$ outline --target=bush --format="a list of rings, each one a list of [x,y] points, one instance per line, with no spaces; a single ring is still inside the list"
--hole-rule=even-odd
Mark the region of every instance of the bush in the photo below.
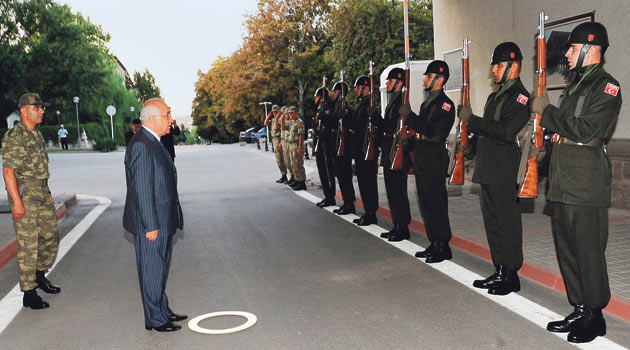
[[[105,138],[107,139],[101,139],[96,141],[93,146],[93,149],[97,151],[104,152],[109,152],[117,149],[117,146],[115,142],[110,138]]]

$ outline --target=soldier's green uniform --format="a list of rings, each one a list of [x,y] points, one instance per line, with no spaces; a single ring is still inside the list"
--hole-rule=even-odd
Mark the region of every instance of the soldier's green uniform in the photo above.
[[[282,154],[284,163],[287,169],[291,176],[291,179],[293,179],[294,175],[290,157],[290,146],[288,141],[289,137],[290,127],[290,122],[287,115],[285,115],[284,120],[285,130],[281,130],[281,141],[283,150]],[[287,112],[282,113],[285,114]]]
[[[277,119],[279,119],[279,115],[278,117],[274,116],[270,121],[271,125],[271,135],[277,164],[280,171],[283,177],[286,177],[287,169],[286,164],[285,166],[282,150],[277,146],[280,142],[281,136],[281,129],[279,124],[277,124]]]
[[[305,131],[304,124],[302,120],[298,118],[297,120],[292,120],[290,124],[290,128],[289,132],[288,141],[290,145],[290,154],[292,170],[295,180],[299,182],[306,181],[306,176],[304,166],[304,159],[303,154],[301,155],[298,154],[298,149],[303,149],[303,143],[301,146],[299,143],[299,135],[304,135]]]
[[[49,177],[48,165],[49,161],[43,136],[39,130],[30,131],[23,122],[18,122],[15,127],[7,132],[2,140],[3,168],[14,168],[18,186],[19,194],[25,208],[25,215],[19,220],[14,220],[18,249],[17,258],[20,289],[24,291],[32,290],[38,286],[36,279],[36,271],[48,271],[54,263],[58,249],[59,237],[54,204],[51,199],[47,181]],[[12,210],[14,205],[12,198],[8,196]]]

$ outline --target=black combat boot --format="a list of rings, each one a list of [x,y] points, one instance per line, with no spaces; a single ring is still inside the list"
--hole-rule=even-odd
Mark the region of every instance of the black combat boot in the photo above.
[[[500,269],[498,278],[497,283],[488,290],[488,294],[502,296],[510,294],[512,292],[516,292],[520,291],[520,280],[518,276],[517,271],[508,269],[504,267],[503,269]]]
[[[306,190],[307,189],[306,185],[304,181],[297,181],[295,185],[291,187],[294,191]]]
[[[36,310],[41,309],[48,308],[50,305],[45,301],[36,293],[36,289],[32,289],[24,292],[23,301],[23,306],[25,307],[29,307]]]
[[[410,232],[407,226],[408,225],[399,225],[397,231],[391,235],[388,239],[388,241],[392,242],[396,242],[408,239],[410,238]]]
[[[365,213],[359,220],[357,223],[358,226],[367,226],[378,223],[377,217],[375,213]]]
[[[426,258],[435,247],[434,242],[431,242],[430,244],[425,250],[416,252],[415,255],[416,258]]]
[[[443,261],[452,259],[452,252],[448,243],[449,242],[442,242],[436,241],[431,243],[434,247],[434,249],[430,251],[425,261],[427,263],[438,263]]]
[[[287,182],[287,179],[286,174],[282,174],[282,177],[277,180],[276,179],[276,183],[283,184]]]
[[[47,293],[51,294],[55,294],[60,293],[61,290],[60,287],[53,285],[45,276],[45,272],[43,271],[36,271],[36,283],[38,283],[38,288]]]
[[[503,267],[504,266],[501,265],[497,266],[494,273],[485,279],[481,280],[476,280],[473,282],[473,286],[477,288],[484,289],[488,289],[492,287],[498,282],[497,280],[499,277],[499,272]]]
[[[597,337],[606,335],[606,323],[602,314],[602,309],[598,308],[593,309],[593,308],[586,307],[586,315],[579,320],[575,322],[567,338],[568,341],[574,343],[585,343],[593,341]]]
[[[317,205],[322,208],[336,205],[336,201],[335,201],[334,197],[332,198],[325,198],[320,202]]]
[[[380,236],[381,238],[385,238],[387,239],[391,236],[395,234],[398,229],[398,225],[396,223],[393,228],[389,231],[381,233]]]
[[[340,215],[344,215],[351,214],[356,212],[356,210],[353,204],[352,203],[347,205],[345,204],[340,208],[336,214]]]
[[[289,186],[293,186],[294,185],[296,181],[293,177],[292,175],[291,177],[286,184]]]
[[[548,331],[559,333],[567,333],[574,329],[576,322],[586,316],[586,306],[583,304],[579,304],[574,306],[574,311],[562,320],[549,322],[546,327]]]

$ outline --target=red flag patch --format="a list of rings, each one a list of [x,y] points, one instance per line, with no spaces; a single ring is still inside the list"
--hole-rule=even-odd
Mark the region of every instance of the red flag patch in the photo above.
[[[451,107],[452,106],[448,103],[444,102],[442,108],[442,109],[446,111],[450,111]]]
[[[616,97],[619,91],[619,86],[615,85],[611,83],[608,83],[605,88],[605,93],[609,94]]]
[[[528,101],[528,97],[522,94],[518,94],[520,95],[517,98],[517,102],[522,103],[520,104],[526,105]]]
[[[561,137],[560,136],[559,134],[555,133],[553,136],[552,141],[553,143],[557,143],[559,142]]]

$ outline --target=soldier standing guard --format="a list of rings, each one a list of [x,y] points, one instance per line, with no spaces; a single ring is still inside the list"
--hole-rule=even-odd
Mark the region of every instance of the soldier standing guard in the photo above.
[[[268,127],[271,123],[271,132],[272,144],[278,167],[281,173],[281,177],[276,182],[281,184],[289,182],[286,176],[287,169],[283,159],[282,150],[277,146],[280,142],[281,130],[280,125],[278,124],[280,113],[280,107],[277,105],[273,105],[271,113],[267,116],[264,125]]]
[[[304,153],[303,149],[304,145],[304,132],[305,130],[303,121],[299,117],[297,108],[294,106],[290,106],[287,110],[290,120],[288,142],[289,142],[292,171],[294,175],[295,183],[291,188],[296,191],[299,190],[306,190],[306,176],[304,166]]]
[[[521,215],[517,200],[517,175],[521,153],[516,141],[517,135],[530,119],[529,95],[519,78],[522,56],[519,46],[512,42],[505,42],[498,45],[493,53],[491,62],[495,83],[499,85],[499,90],[490,94],[487,100],[482,118],[473,115],[470,106],[458,106],[459,118],[467,122],[469,131],[479,135],[475,168],[472,181],[481,184],[481,207],[484,224],[494,266],[496,272],[484,280],[474,280],[473,287],[488,289],[488,294],[499,295],[506,295],[520,290],[520,282],[517,272],[521,267],[523,259],[522,246],[522,228]]]
[[[426,258],[426,263],[436,263],[452,258],[452,254],[449,244],[452,235],[448,213],[448,196],[446,186],[449,158],[445,143],[455,120],[455,111],[454,104],[443,91],[443,86],[447,81],[450,75],[448,65],[443,61],[436,60],[429,64],[424,74],[424,90],[428,92],[426,98],[421,106],[419,116],[413,113],[409,104],[404,104],[398,112],[402,115],[412,116],[408,126],[415,130],[414,167],[418,200],[420,211],[426,230],[428,239],[432,243],[426,250],[416,253],[415,257]]]
[[[394,226],[391,230],[380,235],[381,238],[386,238],[390,241],[399,241],[410,238],[410,233],[408,227],[411,220],[410,208],[408,199],[407,184],[407,174],[410,164],[410,159],[408,153],[404,151],[404,156],[402,170],[390,170],[391,162],[390,156],[392,148],[395,148],[394,142],[394,138],[400,118],[399,109],[402,104],[402,88],[404,84],[405,76],[405,70],[401,68],[394,68],[388,73],[386,85],[387,91],[390,95],[386,109],[382,128],[383,134],[381,164],[383,167],[385,186],[393,222]]]
[[[351,122],[354,132],[352,140],[352,152],[355,162],[358,184],[365,211],[364,215],[352,221],[360,226],[365,226],[378,223],[376,213],[379,204],[378,199],[377,175],[378,169],[378,148],[375,149],[373,159],[369,160],[365,160],[366,156],[364,152],[367,140],[366,136],[369,122],[378,128],[382,122],[382,118],[369,118],[370,100],[370,78],[367,76],[360,76],[355,82],[354,91],[359,103],[352,113]]]
[[[286,113],[287,107],[282,105],[281,110],[281,114],[279,123],[281,131],[280,146],[282,153],[284,163],[287,169],[291,176],[289,180],[285,183],[291,187],[295,182],[294,178],[293,169],[291,165],[290,153],[288,140],[289,130],[288,126],[289,122],[287,112]]]
[[[45,106],[50,105],[43,102],[38,94],[28,93],[20,97],[18,105],[20,109],[20,122],[5,134],[2,142],[3,162],[3,174],[17,238],[18,251],[17,256],[20,289],[24,292],[23,306],[39,310],[50,306],[36,292],[37,287],[47,293],[55,294],[60,292],[60,288],[54,285],[45,277],[45,273],[53,266],[58,250],[59,238],[54,201],[48,186],[49,171],[48,166],[49,161],[43,136],[35,127],[42,122]]]
[[[334,173],[338,180],[343,202],[342,206],[338,209],[332,211],[339,215],[344,215],[356,212],[354,204],[355,194],[352,178],[352,155],[351,151],[353,130],[350,124],[351,118],[349,110],[346,106],[345,99],[349,90],[348,84],[344,82],[340,81],[333,85],[332,98],[334,105],[333,118],[336,122],[336,131],[335,156],[333,157]],[[340,144],[343,138],[343,145]]]
[[[574,311],[563,320],[548,323],[547,330],[554,332],[569,332],[567,340],[574,343],[589,342],[606,333],[606,324],[601,311],[611,299],[605,255],[606,244],[608,237],[608,209],[611,203],[611,165],[605,147],[612,136],[621,109],[622,99],[619,82],[606,72],[602,66],[604,53],[609,45],[607,30],[602,24],[595,22],[586,22],[575,27],[568,40],[569,47],[565,54],[571,71],[576,73],[573,81],[566,87],[561,96],[558,107],[550,105],[548,96],[536,97],[532,104],[532,111],[542,114],[541,125],[557,133],[553,138],[556,144],[551,155],[549,187],[547,198],[553,205],[552,227],[558,261],[570,304],[574,306]]]
[[[324,207],[336,205],[335,195],[336,191],[335,179],[333,173],[333,165],[332,160],[334,156],[334,138],[335,136],[332,131],[336,128],[329,102],[329,91],[324,87],[320,87],[315,91],[314,100],[317,107],[316,122],[316,126],[317,138],[314,152],[315,154],[319,177],[324,195],[324,199],[316,204],[319,207]]]

